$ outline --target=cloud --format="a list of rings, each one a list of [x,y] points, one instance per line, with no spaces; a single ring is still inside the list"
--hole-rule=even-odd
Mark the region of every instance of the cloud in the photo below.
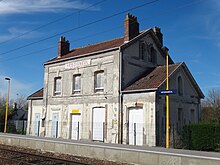
[[[88,3],[85,3],[79,0],[71,1],[73,0],[7,0],[0,2],[0,14],[8,14],[25,13],[44,12],[57,12],[61,11],[65,9],[83,9],[90,6]],[[89,9],[91,10],[95,10],[94,6]]]
[[[27,32],[29,32],[29,30],[17,28],[16,27],[12,27],[10,28],[9,28],[7,33],[3,35],[0,35],[0,42],[3,42],[11,39],[18,36],[25,34]],[[41,36],[41,33],[39,32],[33,31],[35,32],[31,32],[31,35],[25,35],[21,37],[18,37],[22,39],[27,38],[25,39],[37,37]]]
[[[19,81],[15,79],[11,79],[10,84],[10,98],[12,99],[16,99],[17,95],[17,94],[26,96],[30,94],[30,90],[31,92],[33,88],[33,85],[31,84],[24,83]],[[7,94],[8,84],[9,83],[5,80],[5,76],[6,78],[7,76],[0,75],[0,82],[1,86],[0,87],[0,92],[2,96],[3,94],[3,96]]]

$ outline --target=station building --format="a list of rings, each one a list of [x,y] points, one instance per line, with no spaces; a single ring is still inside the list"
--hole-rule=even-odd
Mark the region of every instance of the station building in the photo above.
[[[77,48],[70,49],[70,42],[61,36],[58,43],[58,53],[56,57],[44,63],[44,87],[28,97],[29,107],[27,133],[29,135],[80,140],[99,141],[109,143],[119,143],[135,145],[157,146],[165,144],[165,131],[166,107],[165,96],[158,92],[166,89],[166,58],[167,48],[163,47],[163,35],[159,27],[154,27],[140,32],[137,17],[127,13],[124,23],[124,36],[114,39]],[[198,123],[200,119],[200,101],[204,96],[198,85],[184,62],[174,63],[169,55],[169,88],[176,92],[170,96],[170,125],[176,128],[172,130],[178,134],[183,125],[191,123]]]

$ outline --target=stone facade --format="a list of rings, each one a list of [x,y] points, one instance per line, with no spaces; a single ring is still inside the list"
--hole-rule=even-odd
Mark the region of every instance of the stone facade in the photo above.
[[[138,22],[130,28],[129,20],[137,21],[137,18],[129,14],[125,18],[125,37],[120,38],[76,49],[69,51],[69,43],[62,36],[58,45],[58,56],[44,64],[44,87],[40,97],[35,93],[29,97],[29,105],[28,128],[27,133],[31,135],[61,138],[77,140],[102,141],[108,143],[120,143],[136,145],[145,145],[150,146],[163,145],[164,138],[165,104],[165,96],[159,95],[157,91],[165,88],[164,68],[165,62],[165,50],[162,46],[163,36],[158,27],[140,32]],[[171,71],[169,76],[170,84],[170,89],[178,89],[178,94],[170,97],[170,122],[178,128],[181,125],[199,121],[200,107],[200,99],[204,96],[184,63],[174,64],[171,57],[169,61]],[[65,46],[62,50],[62,44]]]

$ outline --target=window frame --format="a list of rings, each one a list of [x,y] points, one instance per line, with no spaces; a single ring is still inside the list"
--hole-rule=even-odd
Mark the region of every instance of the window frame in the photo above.
[[[59,77],[55,77],[54,80],[54,91],[53,92],[54,96],[56,96],[61,95],[62,87],[62,79],[59,75]],[[60,82],[59,81],[60,84],[60,90],[57,90],[57,84],[59,80]]]
[[[190,109],[190,122],[191,124],[195,124],[196,122],[195,113],[195,109]]]
[[[147,50],[147,49],[145,41],[140,41],[139,44],[139,59],[144,60],[147,53],[146,54]]]
[[[77,94],[81,93],[82,86],[81,81],[82,83],[81,78],[81,74],[76,74],[74,75],[73,76],[72,90],[72,94]],[[76,89],[76,78],[79,77],[79,89]]]
[[[156,58],[157,60],[156,55],[157,55],[156,52],[155,48],[152,46],[150,48],[150,53],[148,57],[148,62],[155,63],[156,63]]]
[[[100,92],[104,92],[104,78],[105,80],[104,70],[100,70],[95,72],[94,73],[94,89],[95,93]],[[98,87],[98,75],[101,75],[100,85]]]
[[[178,91],[178,95],[180,96],[183,96],[183,80],[181,76],[178,76],[177,80],[178,88],[177,87]]]

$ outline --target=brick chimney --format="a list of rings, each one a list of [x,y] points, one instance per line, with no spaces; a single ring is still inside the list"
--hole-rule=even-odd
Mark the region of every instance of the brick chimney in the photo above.
[[[66,37],[61,36],[58,43],[58,56],[59,58],[63,56],[64,55],[68,54],[69,53],[69,49],[70,45],[69,41],[64,38]]]
[[[127,42],[135,37],[139,34],[139,23],[137,21],[137,17],[132,15],[128,13],[126,16],[126,19],[124,21],[124,42]]]
[[[153,29],[154,32],[159,40],[161,44],[161,47],[163,47],[163,34],[161,33],[161,29],[160,28],[155,26]]]

